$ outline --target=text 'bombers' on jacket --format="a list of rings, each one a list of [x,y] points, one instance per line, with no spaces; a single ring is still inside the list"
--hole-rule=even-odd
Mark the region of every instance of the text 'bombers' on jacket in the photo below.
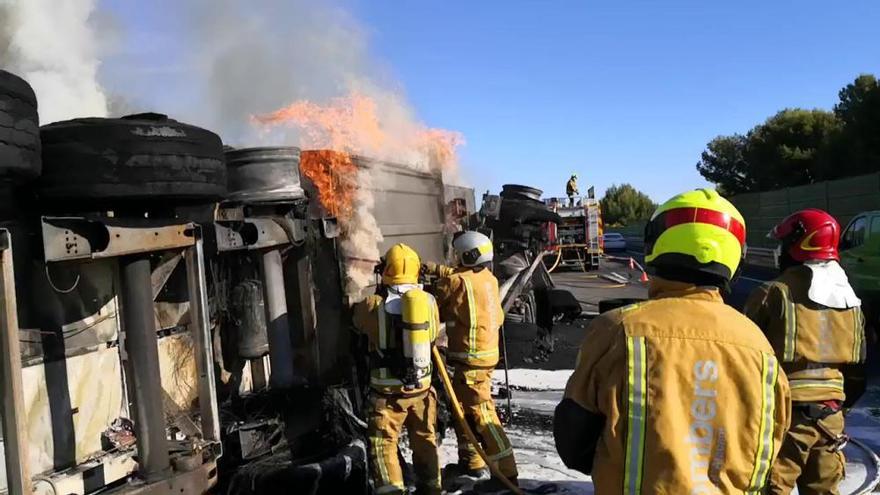
[[[577,366],[567,385],[564,402],[557,410],[555,430],[582,435],[582,441],[556,439],[565,464],[578,470],[578,444],[597,443],[591,472],[597,493],[638,493],[643,486],[655,493],[744,493],[762,489],[791,417],[788,382],[762,332],[753,322],[723,303],[718,290],[655,278],[650,289],[652,300],[606,313],[592,321],[579,354]],[[559,422],[579,415],[572,411],[573,403],[583,411],[580,416],[602,431],[588,432],[580,425],[564,425]]]

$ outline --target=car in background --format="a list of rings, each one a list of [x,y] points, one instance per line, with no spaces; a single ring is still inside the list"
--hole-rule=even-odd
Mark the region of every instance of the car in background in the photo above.
[[[870,211],[860,213],[851,220],[843,232],[840,243],[841,257],[840,263],[846,271],[851,285],[861,299],[871,322],[877,323],[875,318],[880,317],[880,211]]]
[[[627,248],[627,243],[625,239],[622,234],[613,232],[606,232],[602,237],[605,251],[625,251]]]

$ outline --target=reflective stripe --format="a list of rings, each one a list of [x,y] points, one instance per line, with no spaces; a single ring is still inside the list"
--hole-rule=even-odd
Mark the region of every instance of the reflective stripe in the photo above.
[[[370,438],[373,448],[373,453],[374,461],[378,468],[379,477],[381,482],[386,483],[390,482],[387,467],[385,464],[383,438],[374,436]]]
[[[624,493],[628,495],[635,495],[641,492],[645,443],[647,375],[645,337],[627,337],[628,379],[628,413],[624,485]]]
[[[465,353],[461,352],[448,352],[449,356],[454,358],[465,359],[469,357],[475,358],[486,357],[498,356],[500,352],[496,349],[494,350],[483,351],[477,352],[469,352]]]
[[[430,333],[430,338],[433,343],[437,339],[439,332],[437,322],[439,322],[439,309],[436,303],[436,301],[431,295],[431,310]]]
[[[496,454],[488,456],[490,460],[496,461],[512,455],[513,455],[514,452],[512,447],[510,447]]]
[[[795,359],[795,354],[797,334],[797,325],[796,308],[789,291],[788,287],[782,286],[781,291],[783,298],[785,326],[785,336],[784,345],[783,362],[793,362]]]
[[[795,389],[816,388],[831,388],[842,391],[844,390],[844,380],[837,378],[831,378],[829,379],[793,379],[789,380],[790,385],[790,389],[795,390]]]
[[[485,402],[480,404],[480,411],[484,421],[492,436],[499,448],[503,450],[509,447],[506,442],[504,442],[497,428],[498,425],[495,423],[491,413],[490,414],[488,403]]]
[[[859,307],[855,307],[852,312],[853,318],[853,326],[854,338],[852,362],[857,363],[862,362],[861,355],[861,351],[863,335],[861,321],[861,311]]]
[[[776,360],[772,355],[763,354],[762,379],[762,405],[758,438],[758,444],[753,471],[750,482],[751,489],[757,491],[763,489],[769,472],[774,450],[773,432],[775,423],[775,386],[778,375],[778,365]]]
[[[466,278],[462,278],[464,282],[468,301],[469,321],[469,344],[468,342],[469,353],[473,355],[477,352],[477,310],[474,298],[472,285],[470,280]]]

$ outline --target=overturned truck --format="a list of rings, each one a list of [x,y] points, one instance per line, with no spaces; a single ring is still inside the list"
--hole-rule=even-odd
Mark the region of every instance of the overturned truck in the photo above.
[[[216,134],[152,113],[116,119],[80,119],[39,127],[34,94],[22,79],[0,72],[0,170],[3,180],[2,202],[3,346],[3,486],[9,493],[90,493],[98,491],[203,493],[221,482],[231,493],[264,492],[295,482],[304,489],[311,483],[329,491],[361,492],[367,487],[360,410],[363,399],[343,290],[344,260],[339,256],[337,220],[309,199],[310,184],[300,182],[300,151],[293,148],[225,150]],[[363,159],[357,165],[399,175],[400,194],[419,194],[415,209],[385,208],[386,241],[404,238],[438,260],[443,251],[444,193],[441,177]]]
[[[0,487],[11,493],[204,493],[217,487],[236,494],[297,491],[321,493],[367,493],[363,419],[365,376],[362,345],[349,330],[351,295],[345,286],[353,268],[378,261],[354,258],[341,249],[339,214],[322,201],[313,171],[332,152],[291,148],[226,149],[216,134],[151,112],[114,119],[79,119],[38,127],[36,99],[26,82],[0,70],[0,276],[4,297],[0,299],[0,374],[3,391]],[[393,163],[348,156],[356,170],[370,169],[375,191],[374,213],[382,235],[381,250],[397,242],[412,244],[426,260],[445,261],[453,232],[461,229],[474,208],[473,189],[446,186],[439,172],[420,172]]]

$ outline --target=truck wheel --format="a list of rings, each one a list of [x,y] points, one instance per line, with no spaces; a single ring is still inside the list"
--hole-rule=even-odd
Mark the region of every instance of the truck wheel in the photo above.
[[[218,200],[226,194],[226,170],[222,144],[219,136],[207,130],[175,121],[162,114],[144,113],[115,119],[97,118],[84,118],[50,124],[41,129],[43,148],[43,174],[38,186],[38,195],[51,200],[92,199],[124,201],[155,200]]]
[[[5,71],[0,70],[0,178],[5,180],[22,181],[33,179],[40,175],[41,167],[39,125],[36,96],[30,85],[18,76]]]
[[[502,186],[502,191],[499,195],[505,199],[518,199],[525,200],[542,201],[541,197],[544,192],[542,190],[527,186],[512,184],[507,184]]]

